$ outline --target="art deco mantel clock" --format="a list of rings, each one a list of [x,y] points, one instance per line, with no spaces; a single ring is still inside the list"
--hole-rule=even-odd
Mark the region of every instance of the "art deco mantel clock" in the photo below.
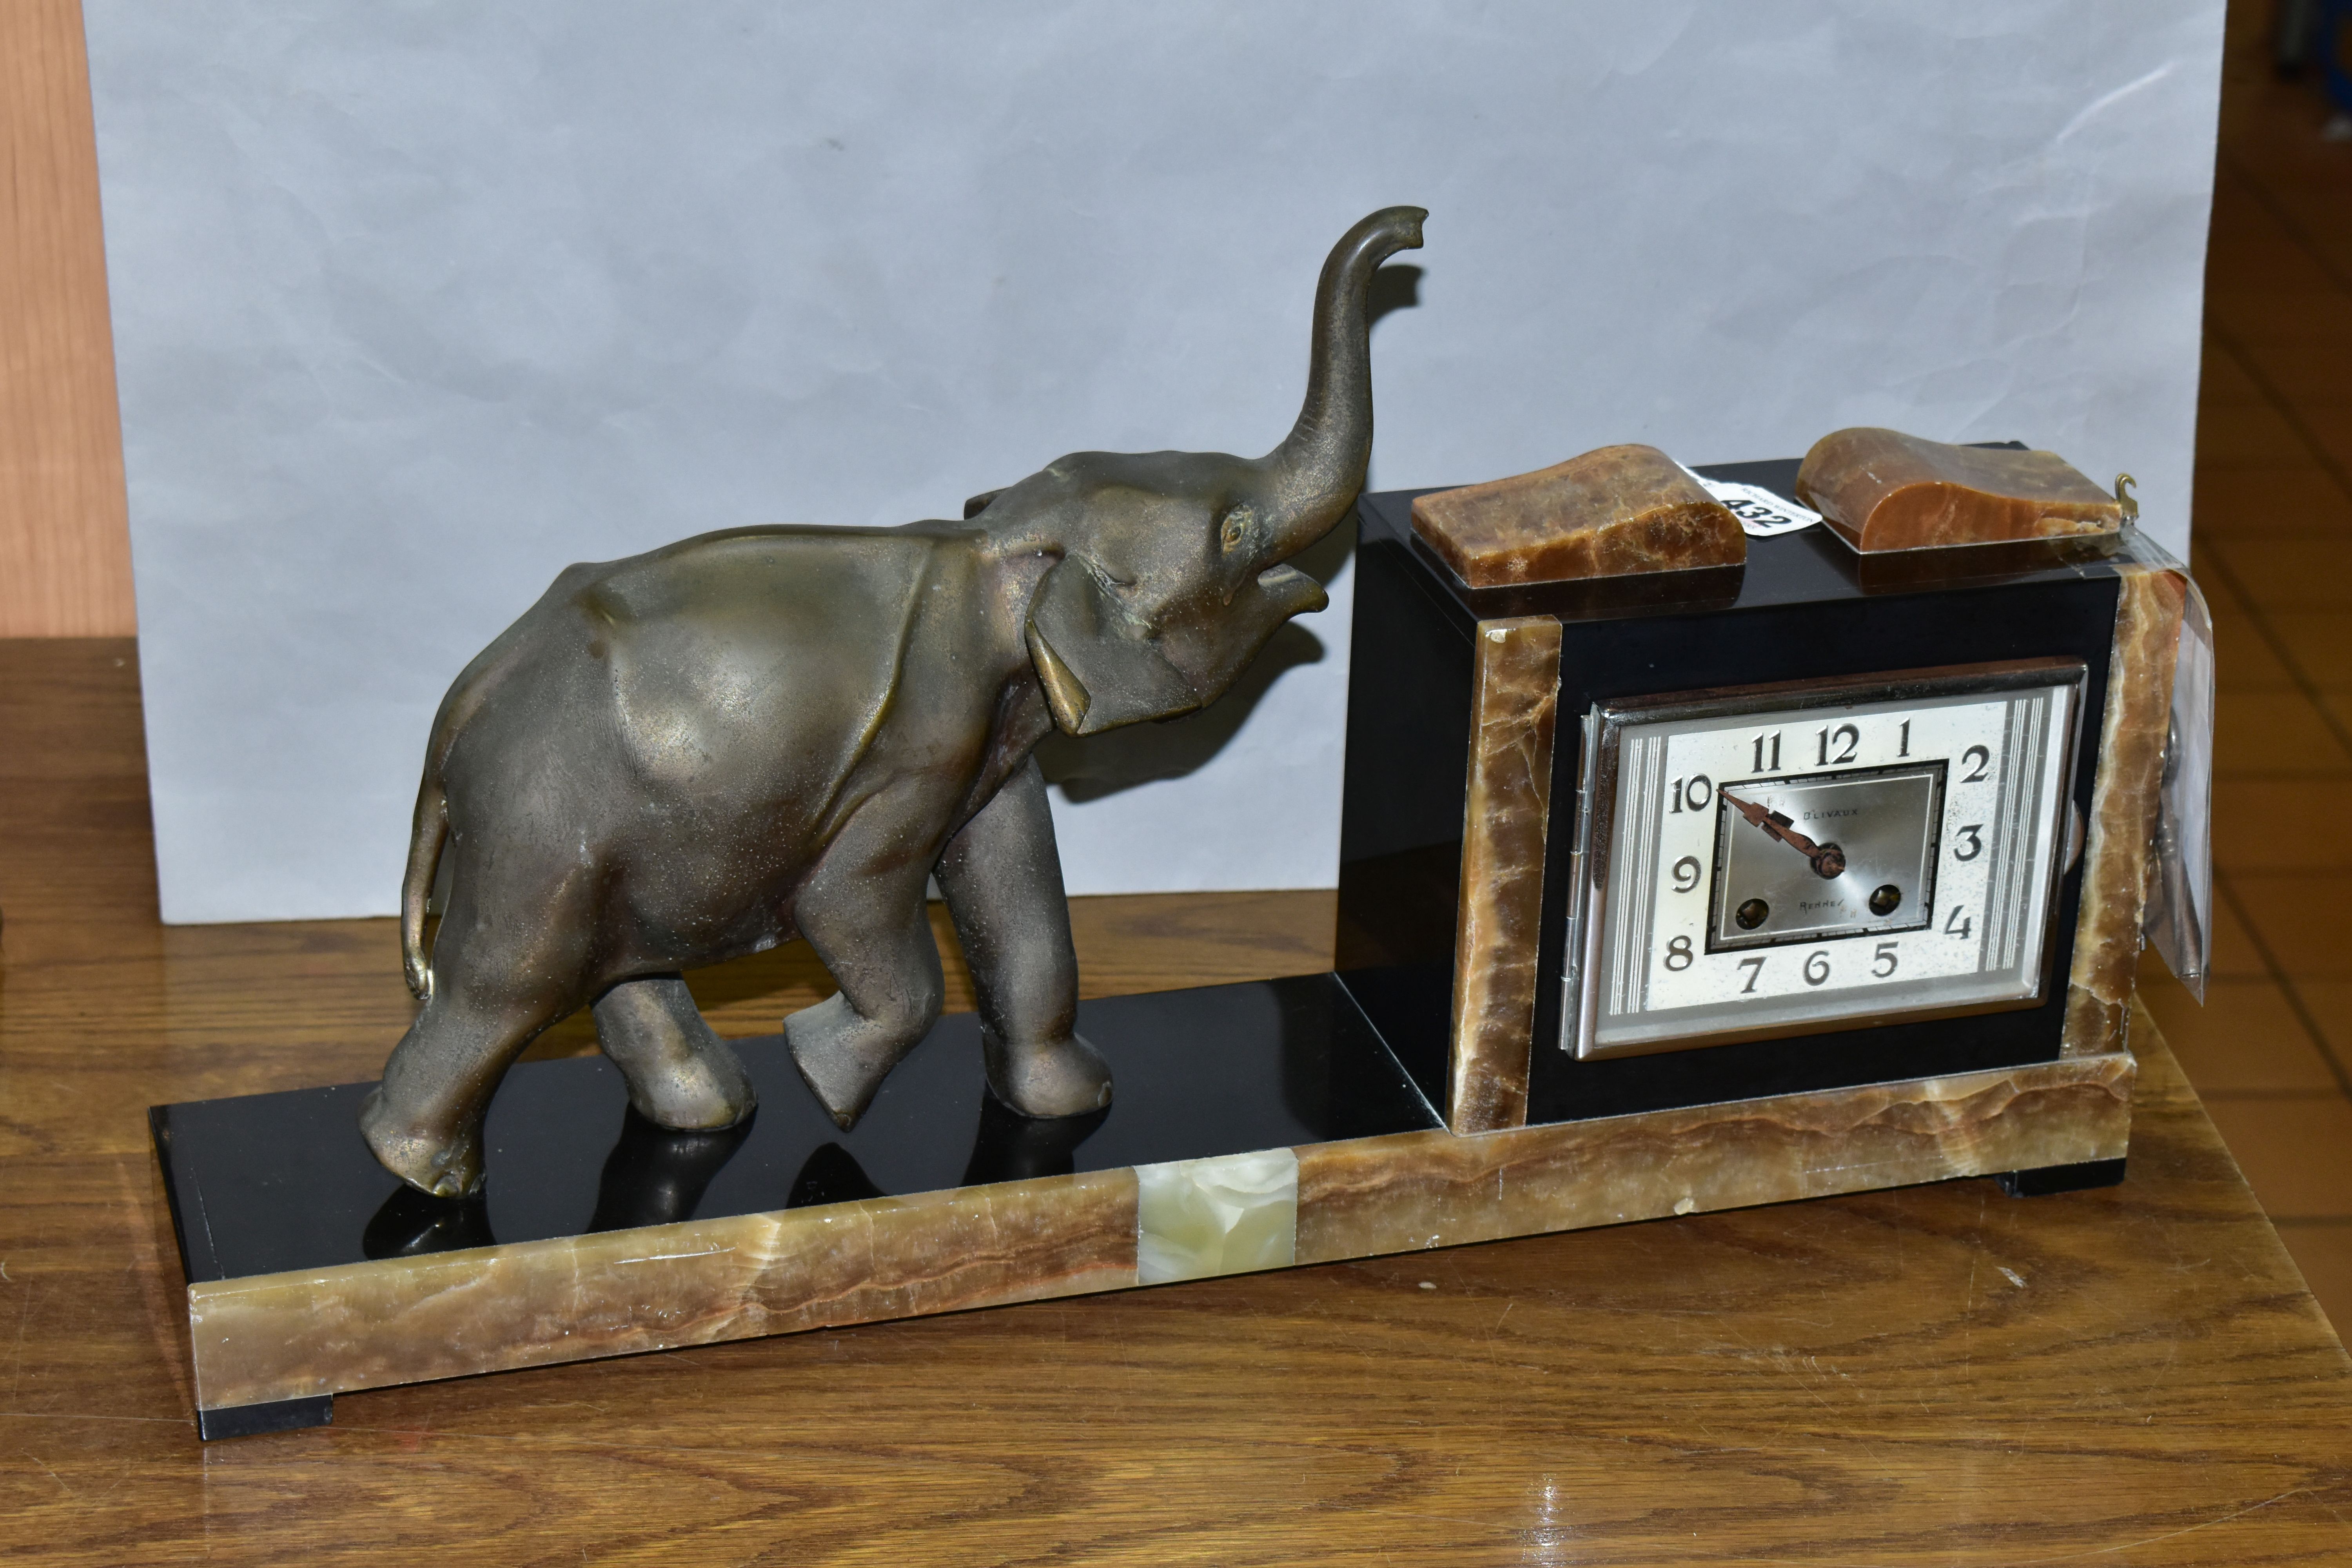
[[[2155,930],[2184,974],[2201,969],[2203,667],[2187,574],[2128,528],[2125,506],[2047,454],[1938,447],[1883,431],[1840,432],[1797,462],[1688,473],[1649,447],[1607,447],[1538,473],[1438,494],[1357,496],[1371,439],[1364,294],[1374,266],[1420,236],[1419,209],[1388,208],[1343,237],[1318,285],[1308,405],[1272,457],[1080,454],[970,504],[966,521],[892,531],[743,530],[566,575],[451,689],[419,795],[403,936],[421,1011],[383,1079],[152,1109],[186,1280],[199,1428],[207,1438],[323,1423],[339,1394],[391,1384],[1977,1174],[2030,1193],[2116,1180],[2126,1151],[2134,1067],[2124,1038],[2142,931]],[[1044,784],[1026,751],[1054,725],[1078,735],[1208,702],[1319,586],[1282,562],[1349,512],[1360,521],[1336,972],[1081,1003]],[[684,970],[805,934],[843,988],[763,1038],[721,1041],[700,1018]],[[982,1012],[941,1017],[924,874],[946,892]],[[509,1065],[539,1027],[592,1006],[604,1055]],[[426,941],[427,896],[445,839],[456,862],[439,934]],[[823,790],[795,784],[814,754],[848,759]],[[836,798],[906,805],[873,818],[834,812]]]
[[[1706,469],[1721,489],[1821,508],[1825,525],[1740,541],[1727,515],[1706,530],[1702,486],[1646,448],[1613,448],[1522,479],[1428,496],[1373,495],[1364,500],[1341,893],[1340,973],[1385,1038],[1421,1043],[1409,1067],[1459,1133],[1654,1113],[1743,1123],[1766,1097],[1812,1097],[1805,1116],[1871,1102],[1892,1084],[1983,1080],[2083,1107],[2021,1141],[1987,1134],[1952,1166],[2037,1191],[2118,1178],[2128,1121],[2127,1002],[2152,889],[2179,969],[2201,973],[2202,851],[2205,698],[2192,667],[2175,723],[2174,660],[2194,588],[2126,524],[2127,507],[2043,453],[1941,447],[1878,430],[1828,438],[1807,461]],[[1588,514],[1586,571],[1569,576],[1545,505]],[[1550,541],[1550,560],[1517,542],[1520,534]]]

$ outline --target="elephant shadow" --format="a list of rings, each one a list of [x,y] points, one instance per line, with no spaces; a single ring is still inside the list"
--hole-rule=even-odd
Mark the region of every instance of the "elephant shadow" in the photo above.
[[[620,1134],[603,1167],[588,1233],[665,1225],[693,1218],[710,1183],[749,1138],[755,1117],[717,1131],[677,1131],[662,1128],[626,1109]],[[1108,1118],[1108,1107],[1080,1116],[1043,1119],[1025,1118],[983,1094],[962,1186],[1073,1173],[1076,1150]],[[372,1260],[497,1246],[486,1198],[439,1199],[403,1184],[372,1215],[362,1237],[362,1253]],[[784,1206],[793,1208],[888,1196],[841,1143],[828,1141],[808,1154],[789,1189]]]
[[[631,1108],[625,1109],[622,1130],[601,1171],[595,1207],[584,1230],[590,1233],[664,1225],[692,1218],[709,1184],[751,1135],[757,1112],[729,1128],[709,1131],[674,1131],[659,1127]],[[485,1195],[457,1199],[430,1196],[404,1184],[396,1189],[371,1218],[362,1236],[362,1254],[372,1260],[498,1245]]]
[[[1029,1118],[1009,1109],[990,1093],[982,1095],[972,1150],[959,1185],[967,1187],[1072,1174],[1076,1169],[1076,1152],[1111,1114],[1108,1107],[1081,1115],[1054,1118]],[[826,1142],[809,1154],[791,1188],[786,1205],[793,1208],[861,1200],[890,1195],[870,1177],[855,1155],[838,1142]]]

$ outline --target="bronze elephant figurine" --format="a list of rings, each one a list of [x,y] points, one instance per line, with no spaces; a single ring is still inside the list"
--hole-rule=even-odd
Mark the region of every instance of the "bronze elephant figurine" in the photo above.
[[[1223,693],[1283,622],[1327,602],[1319,584],[1283,563],[1338,523],[1363,485],[1373,428],[1365,292],[1383,259],[1421,243],[1423,209],[1392,206],[1357,223],[1328,255],[1317,290],[1308,390],[1294,429],[1269,455],[1078,453],[965,505],[965,519],[880,529],[762,526],[710,533],[615,563],[574,565],[462,672],[439,707],[429,742],[403,890],[404,967],[422,1006],[362,1111],[362,1132],[384,1166],[426,1194],[462,1196],[483,1184],[483,1118],[504,1072],[535,1035],[585,1004],[641,1114],[672,1130],[724,1128],[751,1113],[754,1096],[744,1068],[697,1013],[681,973],[805,938],[840,988],[784,1021],[792,1056],[808,1086],[845,1129],[939,1016],[945,987],[924,904],[934,872],[969,961],[982,1021],[988,1087],[1007,1106],[1032,1118],[1078,1114],[1109,1103],[1110,1073],[1075,1030],[1076,968],[1045,784],[1031,751],[1055,726],[1077,736],[1197,710]],[[425,910],[444,854],[452,860],[446,906],[427,960]]]

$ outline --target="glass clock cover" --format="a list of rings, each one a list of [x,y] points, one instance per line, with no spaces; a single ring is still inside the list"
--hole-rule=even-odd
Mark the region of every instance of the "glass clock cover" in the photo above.
[[[1587,1058],[2032,1005],[2041,999],[2058,878],[2081,846],[2069,793],[2085,673],[2080,662],[2034,662],[1648,698],[1596,706],[1585,719],[1587,757],[1564,964],[1563,1047]]]

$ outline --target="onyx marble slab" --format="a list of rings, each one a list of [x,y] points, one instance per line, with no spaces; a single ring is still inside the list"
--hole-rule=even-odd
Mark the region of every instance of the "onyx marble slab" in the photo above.
[[[2124,524],[2123,504],[2053,453],[2007,446],[1958,446],[1937,442],[1881,427],[1854,427],[1826,435],[1809,451],[1795,482],[1795,499],[1817,510],[1829,526],[1861,552],[1876,552],[2116,533]]]
[[[1050,1140],[954,1086],[979,1077],[969,1020],[947,1019],[927,1046],[938,1065],[908,1077],[902,1115],[934,1134],[889,1154],[771,1112],[793,1101],[779,1091],[725,1159],[626,1121],[597,1162],[594,1143],[530,1205],[431,1216],[394,1194],[373,1212],[351,1172],[300,1180],[307,1164],[333,1163],[349,1091],[320,1089],[158,1109],[159,1146],[190,1271],[188,1303],[197,1402],[208,1436],[328,1419],[336,1393],[1959,1176],[2120,1161],[2127,1140],[2132,1058],[2120,1053],[1995,1071],[1460,1136],[1444,1128],[1330,975],[1089,1003],[1080,1021],[1119,1071],[1120,1101]],[[605,1091],[598,1062],[580,1058],[519,1068],[518,1117]],[[495,1147],[511,1156],[544,1130],[514,1126]],[[751,1041],[745,1056],[772,1075],[773,1047]],[[569,1215],[574,1230],[520,1235]],[[529,1185],[510,1161],[507,1185]]]
[[[1549,828],[1561,626],[1553,616],[1482,622],[1476,637],[1472,730],[1465,807],[1446,1117],[1454,1132],[1472,1132],[1523,1124],[1538,986],[1544,866]]]
[[[1326,1145],[1299,1152],[1298,1262],[1328,1261],[1926,1183],[1969,1175],[2093,1165],[2126,1158],[2136,1064],[2126,1053],[1991,1071],[1499,1131],[1473,1138],[1436,1131]]]
[[[1479,588],[1735,566],[1746,559],[1746,536],[1735,516],[1666,454],[1653,447],[1630,443],[1595,449],[1538,471],[1419,497],[1411,509],[1414,531],[1467,586]]]
[[[2179,638],[2189,588],[2187,574],[2173,563],[2134,562],[2119,565],[2120,591],[2115,626],[2109,695],[2101,721],[2099,767],[2087,821],[2079,917],[2067,982],[2063,1051],[2069,1055],[2091,1055],[2120,1048],[2126,1036],[2147,904]]]

